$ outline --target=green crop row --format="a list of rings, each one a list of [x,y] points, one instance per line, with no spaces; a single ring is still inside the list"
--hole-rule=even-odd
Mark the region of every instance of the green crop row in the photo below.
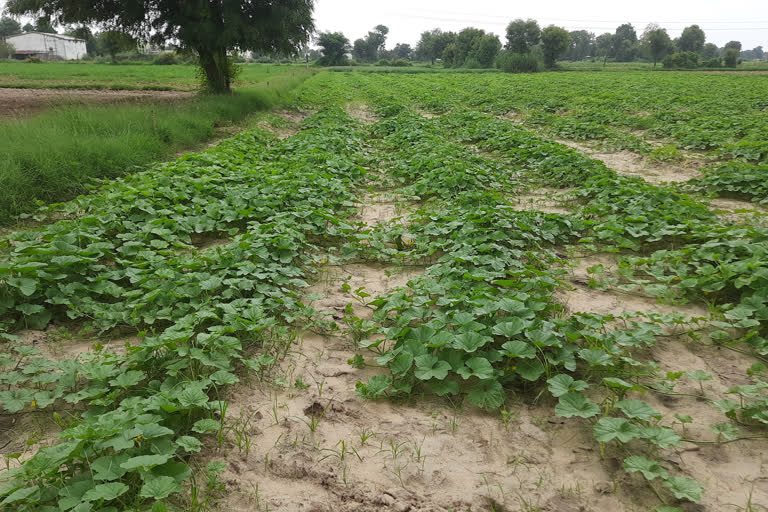
[[[202,449],[201,435],[221,433],[227,404],[219,399],[221,388],[269,364],[291,339],[290,325],[300,318],[311,321],[314,312],[301,302],[299,293],[313,274],[312,255],[321,244],[331,244],[351,228],[341,221],[353,211],[351,189],[364,174],[351,157],[361,144],[361,135],[343,112],[332,110],[307,119],[300,134],[282,143],[261,131],[249,131],[203,153],[186,156],[102,188],[98,193],[61,206],[60,213],[71,218],[32,232],[17,233],[2,240],[0,259],[0,314],[4,343],[0,365],[0,404],[9,413],[44,408],[69,411],[59,445],[41,449],[18,468],[3,473],[0,488],[0,510],[164,510],[163,502],[190,477],[189,455]],[[43,329],[51,319],[85,320],[101,331],[117,327],[139,330],[142,344],[128,347],[125,356],[101,351],[62,362],[41,357],[36,349],[20,343],[11,331],[21,326]],[[192,243],[201,235],[224,239],[224,246],[202,250]]]

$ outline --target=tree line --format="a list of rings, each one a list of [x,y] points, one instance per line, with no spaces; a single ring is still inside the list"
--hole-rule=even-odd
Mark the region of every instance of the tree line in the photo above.
[[[503,45],[499,37],[480,29],[469,27],[458,32],[444,31],[438,28],[423,32],[414,49],[408,44],[398,44],[391,50],[384,49],[389,29],[383,25],[378,25],[364,37],[352,42],[341,32],[321,32],[314,41],[320,48],[319,64],[324,65],[346,65],[353,62],[366,63],[408,61],[415,60],[436,63],[440,61],[446,68],[477,68],[502,67],[511,62],[536,67],[541,64],[547,67],[554,67],[557,61],[609,60],[619,62],[649,61],[656,65],[661,62],[667,67],[696,67],[700,65],[711,67],[736,66],[740,60],[763,60],[766,56],[761,45],[750,50],[742,50],[741,42],[731,41],[721,48],[707,40],[704,31],[697,25],[687,26],[679,37],[672,39],[665,28],[650,23],[640,36],[631,23],[622,24],[612,33],[608,32],[598,36],[586,30],[569,31],[552,25],[542,29],[536,20],[515,19],[507,26]]]

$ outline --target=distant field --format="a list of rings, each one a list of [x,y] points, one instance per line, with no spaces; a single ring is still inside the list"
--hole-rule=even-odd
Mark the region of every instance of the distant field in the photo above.
[[[199,85],[196,67],[191,65],[170,65],[132,64],[122,65],[100,64],[81,62],[68,63],[62,62],[47,62],[36,64],[3,60],[0,64],[0,88],[46,88],[79,89],[148,90],[195,90]],[[286,71],[305,69],[300,65],[245,64],[240,79],[241,85],[251,85],[266,82],[276,76],[285,76]]]

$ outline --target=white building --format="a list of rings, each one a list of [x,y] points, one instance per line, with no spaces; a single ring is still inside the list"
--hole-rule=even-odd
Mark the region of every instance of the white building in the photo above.
[[[17,35],[8,37],[5,40],[12,45],[15,49],[14,59],[22,59],[30,57],[36,57],[46,60],[79,60],[86,56],[87,53],[85,40],[63,35],[35,32],[29,32]]]

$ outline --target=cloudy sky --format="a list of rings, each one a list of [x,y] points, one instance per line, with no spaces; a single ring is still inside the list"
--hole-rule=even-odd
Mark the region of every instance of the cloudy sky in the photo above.
[[[377,24],[384,24],[390,28],[388,48],[399,42],[415,45],[422,31],[438,27],[455,31],[468,26],[474,26],[503,36],[506,23],[515,18],[535,18],[543,26],[555,24],[571,30],[585,29],[595,33],[614,32],[617,26],[626,22],[633,23],[639,35],[648,23],[655,22],[667,28],[672,37],[677,37],[685,26],[698,23],[706,32],[708,42],[715,42],[719,47],[732,40],[741,41],[745,50],[762,44],[768,51],[768,0],[646,0],[635,2],[623,2],[619,0],[604,0],[576,2],[565,0],[541,0],[522,3],[505,0],[474,0],[470,2],[450,0],[385,0],[381,1],[359,0],[316,0],[315,16],[318,29],[322,31],[341,31],[352,40],[362,37]],[[0,10],[4,9],[5,0],[0,0]]]
[[[429,0],[387,0],[374,2],[357,0],[317,0],[315,14],[317,28],[322,31],[341,31],[351,40],[362,37],[377,24],[389,26],[388,48],[399,42],[415,45],[422,31],[438,27],[455,31],[468,26],[480,28],[503,36],[507,22],[515,18],[536,18],[542,27],[553,24],[572,30],[584,29],[596,33],[613,32],[619,24],[631,22],[640,35],[647,24],[655,22],[666,28],[672,37],[677,37],[685,26],[697,23],[705,30],[708,42],[715,42],[719,47],[732,40],[741,41],[745,50],[762,44],[768,51],[768,0],[648,0],[633,2],[614,0],[580,1],[556,0],[542,0],[527,2],[514,2],[507,0],[475,0],[471,1]]]

